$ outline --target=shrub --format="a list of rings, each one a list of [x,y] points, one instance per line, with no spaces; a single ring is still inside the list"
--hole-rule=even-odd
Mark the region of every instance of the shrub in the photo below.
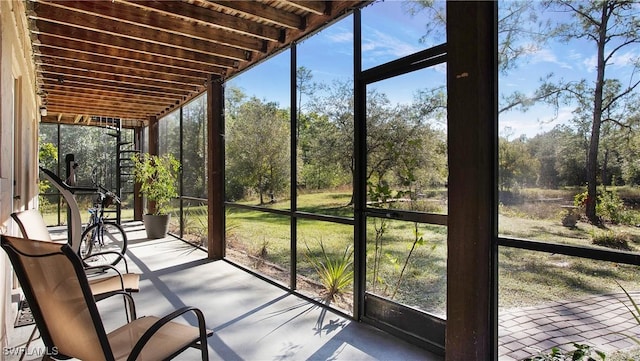
[[[633,249],[629,244],[630,237],[628,234],[624,233],[604,232],[593,236],[592,241],[593,244],[601,246],[615,249],[631,251]]]
[[[568,351],[564,351],[554,346],[549,353],[539,353],[538,355],[525,359],[525,361],[596,361],[599,360],[591,356],[594,352],[600,360],[604,361],[606,359],[606,355],[602,352],[594,349],[591,346],[583,344],[573,343],[574,350]]]
[[[305,256],[315,269],[327,293],[327,298],[332,300],[352,283],[353,279],[352,259],[353,253],[351,246],[347,246],[341,256],[335,257],[326,252],[322,240],[319,243],[321,253],[319,257],[314,256],[308,245],[305,243],[306,249]]]
[[[610,221],[615,224],[632,224],[635,218],[631,212],[626,208],[623,201],[615,190],[599,190],[597,193],[596,208],[596,213],[604,220]],[[580,207],[584,207],[588,196],[586,192],[577,194],[574,198],[574,204]]]

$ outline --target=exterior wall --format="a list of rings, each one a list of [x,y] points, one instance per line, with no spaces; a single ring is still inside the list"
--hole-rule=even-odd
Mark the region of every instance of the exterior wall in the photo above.
[[[0,233],[18,235],[19,231],[10,219],[10,214],[14,211],[37,207],[38,147],[38,97],[36,93],[35,68],[26,18],[25,1],[3,0],[0,4],[0,175]],[[9,262],[4,252],[0,252],[0,346],[4,351],[13,328],[14,313],[12,312],[11,292],[16,287]]]

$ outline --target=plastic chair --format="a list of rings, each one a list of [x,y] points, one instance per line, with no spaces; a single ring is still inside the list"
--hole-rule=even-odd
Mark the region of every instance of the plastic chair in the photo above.
[[[0,245],[6,251],[28,302],[48,353],[55,358],[76,358],[84,360],[158,360],[171,359],[190,347],[200,348],[202,360],[208,360],[207,337],[212,336],[212,331],[206,329],[204,315],[199,309],[192,307],[183,307],[161,318],[152,316],[135,319],[135,306],[132,298],[128,293],[119,292],[128,298],[133,321],[107,333],[103,324],[81,261],[68,244],[32,240],[2,235]],[[175,322],[174,319],[186,313],[194,313],[198,322],[197,327]]]

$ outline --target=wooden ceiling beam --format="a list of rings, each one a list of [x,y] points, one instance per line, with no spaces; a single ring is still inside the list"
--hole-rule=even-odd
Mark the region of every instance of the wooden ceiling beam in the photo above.
[[[84,106],[88,103],[91,107],[98,108],[115,108],[130,111],[135,110],[144,113],[154,114],[162,111],[165,107],[161,105],[151,105],[149,104],[145,105],[130,103],[125,100],[119,101],[103,101],[95,100],[88,102],[86,100],[73,97],[55,96],[52,100],[57,105],[72,105],[80,107]]]
[[[302,1],[298,0],[283,0],[282,2],[302,10],[318,15],[324,15],[327,11],[327,6],[328,6],[326,1],[316,1],[306,0]]]
[[[265,22],[290,29],[299,29],[301,30],[305,28],[305,21],[303,17],[277,9],[262,3],[245,1],[208,1],[212,4],[219,8],[225,8],[243,14],[243,15],[257,18]]]
[[[206,80],[203,73],[201,77],[190,77],[183,75],[177,75],[165,69],[165,72],[155,72],[140,68],[131,67],[127,67],[119,65],[113,65],[105,62],[99,63],[96,58],[94,61],[88,61],[71,58],[66,58],[53,55],[45,55],[37,51],[35,54],[39,60],[36,60],[36,65],[51,66],[74,69],[82,69],[90,72],[94,72],[112,74],[118,74],[134,78],[157,80],[190,86],[192,84],[204,84]]]
[[[173,81],[167,81],[157,78],[153,79],[129,76],[118,72],[108,72],[98,71],[86,68],[75,68],[71,66],[53,64],[49,64],[41,62],[35,62],[40,66],[39,72],[63,77],[63,79],[69,77],[75,77],[87,79],[105,80],[120,83],[124,85],[142,85],[159,89],[184,91],[187,92],[197,91],[200,87],[204,86],[204,82],[198,86],[194,84],[184,83],[180,83]]]
[[[68,90],[49,90],[47,93],[47,100],[49,101],[53,99],[66,98],[75,98],[82,99],[85,101],[127,101],[133,104],[140,104],[143,106],[151,105],[153,106],[166,105],[168,102],[160,99],[153,99],[138,97],[132,97],[112,95],[95,92],[80,92]]]
[[[72,77],[58,77],[47,74],[41,74],[42,79],[45,84],[49,83],[52,84],[64,84],[81,87],[85,87],[91,89],[91,87],[95,87],[100,90],[113,90],[123,92],[130,92],[139,94],[150,95],[169,96],[179,98],[187,98],[190,94],[183,92],[171,91],[164,89],[158,89],[150,87],[140,86],[122,86],[120,83],[101,80],[88,81],[87,79]]]
[[[107,86],[116,89],[131,89],[145,91],[157,94],[168,94],[182,96],[186,96],[191,93],[198,91],[194,89],[184,90],[178,87],[169,87],[163,86],[161,87],[156,84],[151,84],[128,82],[124,80],[112,79],[105,79],[94,76],[79,74],[81,71],[74,73],[51,71],[43,68],[39,73],[47,82],[60,83],[70,82],[91,84]]]
[[[120,0],[98,1],[66,0],[30,0],[27,4],[37,75],[37,90],[52,117],[43,117],[49,121],[74,121],[73,115],[78,116],[78,121],[89,118],[88,114],[125,119],[136,119],[126,124],[138,126],[147,122],[151,116],[160,117],[176,109],[205,90],[207,80],[212,73],[225,79],[242,71],[345,14],[351,7],[364,5],[364,1],[315,1],[293,0],[229,1],[189,0],[173,1],[151,0]]]
[[[134,110],[126,109],[115,107],[101,108],[103,107],[94,107],[89,105],[79,106],[71,104],[53,104],[48,106],[48,110],[53,113],[72,114],[85,114],[95,116],[121,118],[138,119],[142,120],[146,119],[155,114],[151,113],[146,113]]]
[[[76,114],[56,113],[41,117],[41,122],[49,124],[74,125],[81,122],[85,121],[86,119],[90,119],[91,115],[81,114]],[[129,128],[140,127],[144,126],[144,121],[137,119],[126,119],[120,118],[121,123],[124,128]]]
[[[152,103],[169,104],[176,104],[185,99],[184,97],[160,95],[149,95],[130,90],[114,90],[96,86],[92,87],[88,85],[83,86],[79,85],[60,84],[52,83],[46,83],[41,86],[45,97],[51,93],[66,93],[68,92],[75,93],[80,97],[94,94],[100,96],[119,98],[139,99],[142,101],[147,101]]]
[[[39,2],[35,4],[37,14],[30,17],[41,21],[45,21],[93,33],[98,33],[103,37],[117,38],[126,41],[144,42],[158,46],[167,47],[214,56],[218,56],[240,61],[245,61],[251,59],[251,51],[181,35],[175,34],[160,30],[147,28],[140,26],[82,13],[65,8],[57,7],[47,3]],[[74,37],[67,31],[66,36]]]
[[[240,61],[219,56],[186,50],[143,41],[119,37],[99,32],[50,22],[42,20],[36,20],[37,34],[43,34],[57,37],[58,39],[53,43],[63,47],[71,47],[64,44],[68,40],[73,40],[85,42],[91,44],[108,46],[114,49],[109,54],[117,53],[123,51],[131,51],[143,53],[154,56],[159,56],[217,66],[231,68],[236,67]]]
[[[266,47],[264,40],[241,34],[233,34],[233,36],[223,31],[214,31],[209,27],[190,21],[185,21],[172,16],[166,16],[154,11],[143,11],[125,2],[92,1],[64,0],[53,0],[44,2],[52,5],[73,11],[78,11],[88,15],[117,22],[122,22],[134,25],[132,29],[143,28],[188,37],[251,51],[264,51]],[[112,23],[108,21],[101,24],[101,28],[111,28]],[[141,29],[137,31],[144,36],[145,32]]]
[[[158,71],[169,71],[188,76],[192,72],[200,72],[216,74],[223,74],[236,63],[224,58],[225,63],[229,63],[230,66],[219,66],[212,64],[206,64],[154,54],[145,53],[134,50],[119,49],[106,45],[91,43],[70,39],[64,39],[61,41],[59,37],[45,34],[40,34],[39,36],[41,43],[36,46],[40,52],[49,55],[58,55],[73,58],[75,53],[78,59],[83,59],[87,56],[92,59],[99,58],[104,60],[98,62],[112,63],[109,59],[126,62],[129,64],[140,64],[140,66],[147,66]]]
[[[278,29],[234,16],[226,14],[185,2],[173,1],[124,0],[113,0],[113,1],[126,3],[144,9],[159,12],[165,15],[174,17],[185,20],[195,21],[201,24],[209,26],[213,28],[224,30],[234,33],[242,34],[274,42],[281,42],[282,38],[282,32]]]

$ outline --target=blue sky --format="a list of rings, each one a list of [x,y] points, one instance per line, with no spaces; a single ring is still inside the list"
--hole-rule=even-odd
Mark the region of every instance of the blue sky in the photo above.
[[[444,42],[443,32],[436,34],[425,42],[419,40],[426,32],[427,13],[422,12],[415,16],[407,14],[405,1],[387,1],[366,7],[362,12],[363,25],[362,30],[363,70]],[[500,77],[499,88],[502,93],[510,93],[515,90],[527,93],[533,91],[543,76],[553,72],[555,77],[567,80],[593,79],[595,75],[595,46],[585,41],[574,41],[568,44],[552,43],[539,46],[522,60],[517,68]],[[351,79],[353,75],[353,17],[348,17],[314,35],[298,45],[298,65],[311,69],[314,81],[329,84],[336,79]],[[231,80],[228,84],[238,86],[246,92],[259,98],[278,102],[283,107],[288,107],[289,85],[288,73],[289,65],[289,50],[259,65],[252,70]],[[509,135],[513,138],[523,134],[529,137],[548,130],[560,123],[566,123],[571,119],[573,106],[562,107],[556,115],[550,107],[538,105],[526,112],[512,111],[501,114],[499,128],[502,135]],[[410,103],[416,90],[445,85],[446,65],[441,65],[372,86],[385,93],[393,103]],[[640,55],[638,47],[627,49],[619,54],[607,71],[608,76],[630,79],[630,61]]]

